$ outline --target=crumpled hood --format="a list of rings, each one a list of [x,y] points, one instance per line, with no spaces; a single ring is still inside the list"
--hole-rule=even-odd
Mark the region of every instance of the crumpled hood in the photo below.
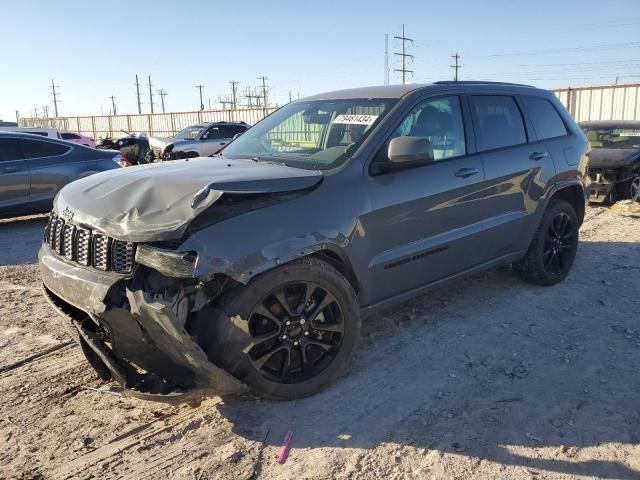
[[[593,148],[589,154],[588,167],[599,168],[618,167],[630,165],[640,157],[640,150],[636,149],[621,149]]]
[[[179,238],[192,220],[220,198],[223,193],[242,193],[247,194],[288,192],[310,188],[318,184],[323,178],[322,172],[246,160],[229,160],[222,157],[211,158],[205,157],[110,170],[78,180],[67,185],[59,193],[54,203],[54,211],[77,225],[84,225],[101,231],[117,239],[137,242],[165,240]],[[199,194],[197,204],[192,208],[195,194]]]
[[[157,137],[148,137],[149,144],[153,147],[158,148],[162,150],[173,140],[173,138]]]

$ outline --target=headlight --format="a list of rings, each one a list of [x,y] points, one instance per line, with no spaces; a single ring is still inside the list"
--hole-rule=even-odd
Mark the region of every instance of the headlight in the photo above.
[[[138,245],[136,252],[136,262],[143,265],[150,267],[167,276],[172,277],[185,278],[192,277],[195,267],[197,256],[196,252],[180,252],[143,245]]]

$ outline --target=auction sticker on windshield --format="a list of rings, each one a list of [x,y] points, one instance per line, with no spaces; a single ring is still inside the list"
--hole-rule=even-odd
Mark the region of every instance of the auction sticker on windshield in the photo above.
[[[628,137],[633,137],[640,136],[640,130],[621,130],[619,134],[619,136]]]
[[[372,125],[378,116],[376,115],[363,115],[345,114],[341,114],[334,119],[332,123],[343,124]]]

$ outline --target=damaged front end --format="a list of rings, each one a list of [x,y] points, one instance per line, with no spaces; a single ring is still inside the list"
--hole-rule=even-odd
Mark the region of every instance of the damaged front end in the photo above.
[[[189,320],[193,313],[202,309],[224,289],[231,280],[221,277],[204,282],[190,278],[172,278],[139,263],[128,276],[109,271],[97,272],[87,270],[78,275],[76,267],[70,266],[52,253],[50,245],[44,244],[40,252],[45,296],[66,321],[68,329],[79,343],[88,361],[104,380],[112,378],[131,394],[145,399],[167,401],[187,401],[213,393],[221,395],[237,394],[247,392],[247,386],[212,363],[190,332]],[[149,262],[162,263],[165,270],[169,271],[177,266],[175,274],[184,275],[193,259],[185,254],[181,260],[164,252],[151,256],[146,247]]]

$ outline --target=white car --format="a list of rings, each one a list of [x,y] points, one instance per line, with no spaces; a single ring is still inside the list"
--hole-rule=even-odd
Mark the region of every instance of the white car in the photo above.
[[[33,134],[51,138],[62,139],[60,132],[56,129],[51,128],[21,127],[0,127],[0,132],[12,132]]]

